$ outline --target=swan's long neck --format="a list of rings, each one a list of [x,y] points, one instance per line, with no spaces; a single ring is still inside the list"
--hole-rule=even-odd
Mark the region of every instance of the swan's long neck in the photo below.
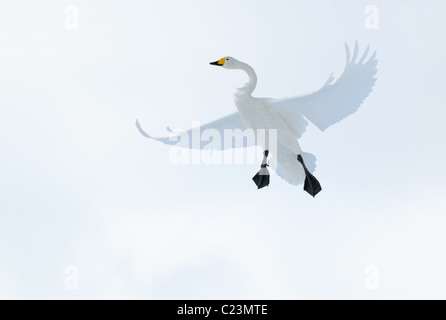
[[[244,71],[248,74],[249,80],[242,88],[239,88],[239,91],[250,94],[255,90],[257,83],[257,76],[253,68],[247,64],[242,62],[240,62],[240,70]]]

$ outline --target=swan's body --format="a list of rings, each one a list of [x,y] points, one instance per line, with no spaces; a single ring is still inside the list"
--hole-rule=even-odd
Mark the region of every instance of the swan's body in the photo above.
[[[273,166],[279,175],[286,179],[290,183],[296,185],[302,183],[305,176],[303,168],[296,160],[296,155],[302,153],[296,134],[289,128],[285,121],[273,107],[270,99],[253,97],[244,87],[238,90],[234,96],[234,100],[242,120],[246,128],[254,129],[255,133],[259,129],[265,129],[266,136],[265,139],[258,139],[260,144],[264,150],[270,150],[274,162]],[[270,140],[268,135],[269,129],[277,130],[277,144],[276,148],[272,148],[267,144]],[[307,161],[314,170],[315,164],[315,158],[308,154]]]
[[[285,145],[296,153],[301,152],[296,136],[287,125],[280,115],[280,114],[275,111],[269,99],[252,97],[250,94],[244,93],[242,94],[236,93],[234,99],[241,118],[246,127],[254,130],[261,129],[265,129],[267,133],[271,129],[277,130],[278,136],[278,142]],[[263,145],[264,150],[270,147]],[[267,138],[265,142],[269,142]]]
[[[251,96],[257,84],[257,76],[252,67],[231,57],[226,57],[210,64],[229,69],[243,70],[248,74],[249,80],[242,88],[237,89],[234,99],[238,112],[210,123],[201,127],[201,129],[214,129],[221,133],[222,138],[224,129],[265,129],[267,134],[269,129],[277,129],[277,147],[272,155],[272,160],[277,174],[293,185],[301,184],[306,177],[305,188],[308,192],[307,184],[312,182],[306,180],[314,178],[314,184],[319,182],[309,173],[315,170],[315,157],[308,153],[302,152],[298,142],[308,123],[305,118],[309,120],[322,130],[355,112],[371,91],[375,83],[376,65],[375,53],[365,62],[368,52],[368,48],[357,63],[358,46],[356,42],[353,56],[350,60],[350,50],[346,45],[347,61],[344,72],[334,84],[332,75],[320,90],[308,95],[280,99],[258,98]],[[137,121],[136,125],[144,136],[169,144],[192,148],[190,144],[178,143],[168,138],[154,138],[144,132]],[[265,150],[269,150],[267,139],[263,142],[256,138],[256,143],[262,146]],[[237,147],[248,146],[233,144],[229,147]],[[207,143],[201,143],[200,150],[205,147]],[[298,162],[295,156],[302,155]],[[221,143],[222,149],[228,144]],[[264,164],[262,168],[267,168]]]

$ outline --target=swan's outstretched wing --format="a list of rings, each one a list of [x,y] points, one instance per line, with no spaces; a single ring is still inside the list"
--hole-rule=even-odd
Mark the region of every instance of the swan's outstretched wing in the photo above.
[[[209,149],[222,150],[232,148],[249,147],[247,146],[255,145],[255,137],[250,137],[245,134],[246,127],[243,123],[238,112],[232,114],[196,128],[180,132],[173,132],[168,128],[171,136],[165,137],[152,137],[143,130],[137,119],[136,122],[136,126],[142,135],[148,138],[156,140],[163,143],[179,147],[194,149]],[[225,139],[225,130],[229,130],[226,133],[231,135]]]
[[[356,111],[372,90],[376,80],[375,76],[377,69],[376,51],[366,62],[365,60],[369,51],[369,46],[358,62],[358,44],[356,41],[353,57],[350,56],[350,48],[345,44],[347,58],[345,70],[338,80],[335,83],[332,74],[323,87],[319,90],[313,93],[303,96],[289,97],[281,99],[273,100],[271,102],[276,111],[285,119],[299,119],[303,115],[320,129],[324,130],[331,125],[335,124]]]

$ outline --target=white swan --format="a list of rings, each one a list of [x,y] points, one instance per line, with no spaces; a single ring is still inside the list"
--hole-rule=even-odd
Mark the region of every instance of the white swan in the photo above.
[[[202,126],[200,130],[211,129],[217,130],[223,139],[225,129],[277,129],[277,146],[271,160],[278,175],[290,183],[296,185],[300,184],[305,180],[304,189],[314,197],[321,190],[321,186],[315,177],[311,174],[315,169],[316,158],[311,154],[302,151],[297,140],[305,130],[308,123],[305,118],[322,130],[340,121],[356,111],[372,90],[376,80],[375,76],[377,69],[376,51],[366,62],[369,50],[369,46],[358,61],[358,45],[356,41],[353,55],[351,58],[349,47],[345,44],[347,60],[344,72],[335,83],[332,74],[321,89],[308,95],[282,98],[283,99],[256,98],[251,96],[257,84],[257,77],[252,67],[232,57],[225,57],[210,64],[227,69],[243,70],[248,74],[249,80],[242,88],[238,88],[234,96],[238,112]],[[259,172],[253,179],[259,188],[269,185],[269,173],[266,167],[269,148],[266,142],[261,142],[257,139],[255,143],[261,145],[265,151],[265,156]],[[178,141],[168,137],[160,138],[152,137],[143,130],[137,120],[136,125],[143,136],[166,143],[189,148],[196,148],[203,149],[208,142],[201,142],[198,146],[193,146],[187,141]],[[246,141],[231,142],[229,147],[247,147]],[[229,144],[221,143],[221,150]],[[193,128],[185,133],[190,134]]]

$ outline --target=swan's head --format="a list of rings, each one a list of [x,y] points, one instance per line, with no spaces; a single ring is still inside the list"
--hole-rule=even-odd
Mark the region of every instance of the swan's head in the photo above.
[[[227,69],[240,69],[240,61],[232,57],[227,56],[217,61],[209,63],[212,65],[219,66],[220,66]]]

